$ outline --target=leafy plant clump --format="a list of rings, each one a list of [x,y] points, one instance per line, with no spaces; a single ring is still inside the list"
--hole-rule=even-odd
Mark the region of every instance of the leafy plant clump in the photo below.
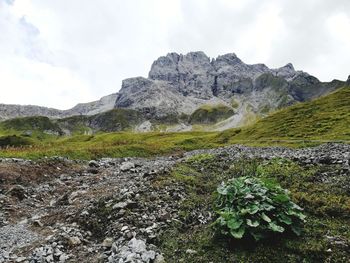
[[[217,198],[216,209],[219,216],[214,224],[217,229],[221,231],[222,234],[230,236],[236,239],[240,239],[244,237],[251,236],[257,241],[269,236],[274,233],[282,233],[290,230],[297,235],[301,235],[301,226],[306,217],[302,212],[303,209],[289,199],[289,192],[281,187],[276,183],[270,180],[264,180],[256,178],[246,177],[232,178],[226,183],[222,183],[217,189],[218,196]]]

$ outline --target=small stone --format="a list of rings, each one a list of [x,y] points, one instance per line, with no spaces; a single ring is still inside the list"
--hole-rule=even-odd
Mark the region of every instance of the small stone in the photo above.
[[[187,254],[193,254],[191,255],[196,254],[197,254],[197,251],[196,250],[188,249],[186,251]]]
[[[16,262],[23,262],[28,258],[24,257],[18,257],[16,260]]]
[[[99,167],[100,166],[98,162],[94,160],[90,160],[92,161],[88,161],[90,162],[88,163],[90,167]]]
[[[113,241],[113,239],[111,238],[105,238],[102,244],[102,246],[108,248],[112,247]]]
[[[155,263],[165,263],[165,258],[162,256],[164,255],[158,254],[155,259],[154,262]]]
[[[131,248],[133,252],[137,253],[141,253],[146,251],[146,246],[145,242],[141,240],[136,240],[138,239],[134,238],[130,240],[128,244],[129,248]]]
[[[143,261],[148,262],[150,262],[150,260],[154,260],[156,256],[156,255],[155,251],[151,250],[149,251],[147,251],[141,254],[143,255],[141,256]]]
[[[129,239],[133,237],[134,236],[132,232],[127,232],[126,235],[127,238]]]
[[[115,209],[120,209],[124,208],[128,206],[128,203],[126,202],[118,202],[120,203],[116,203],[115,206],[114,204],[112,208]]]
[[[81,244],[81,240],[77,237],[69,237],[68,242],[71,246],[76,246]]]
[[[135,253],[131,253],[129,254],[128,254],[125,260],[125,262],[136,262],[134,260],[137,256],[137,254]]]
[[[126,231],[126,229],[127,231],[129,227],[127,226],[123,226],[121,229],[122,232]]]
[[[64,263],[69,257],[67,256],[69,255],[64,254],[60,255],[59,260],[60,263]]]
[[[33,223],[33,225],[40,227],[43,227],[44,226],[42,222],[39,220],[34,220]]]
[[[130,162],[126,161],[128,162],[123,162],[120,167],[121,171],[125,172],[126,171],[131,170],[129,169],[135,168],[135,164],[131,162]]]
[[[54,259],[52,253],[50,256],[49,254],[46,258],[46,262],[54,262]]]

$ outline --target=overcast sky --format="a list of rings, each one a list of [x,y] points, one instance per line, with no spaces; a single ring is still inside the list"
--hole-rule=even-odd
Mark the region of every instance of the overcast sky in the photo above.
[[[120,89],[122,79],[137,76],[147,76],[151,63],[157,58],[170,52],[186,53],[190,51],[203,51],[210,57],[235,52],[245,63],[264,63],[270,67],[279,67],[291,62],[297,69],[306,71],[324,81],[335,79],[346,80],[350,72],[350,0],[97,0],[0,0],[0,103],[31,104],[67,109],[79,102],[87,102],[108,94],[116,92]]]

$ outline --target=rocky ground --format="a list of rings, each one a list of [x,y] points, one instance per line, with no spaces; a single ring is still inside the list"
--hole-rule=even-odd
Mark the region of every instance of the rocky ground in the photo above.
[[[180,156],[170,156],[151,159],[134,158],[93,160],[89,162],[68,160],[60,157],[35,161],[15,159],[0,159],[0,262],[154,262],[166,262],[156,239],[174,222],[182,223],[178,211],[179,206],[187,197],[183,184],[177,183],[162,185],[158,183],[157,178],[168,176],[175,165],[194,155],[205,153],[216,155],[227,161],[239,158],[254,158],[271,159],[275,157],[287,158],[302,164],[312,164],[337,165],[344,176],[349,176],[350,145],[329,144],[318,147],[299,149],[277,148],[256,148],[240,146],[232,146],[218,149],[193,151]],[[211,213],[197,214],[199,223],[211,221]],[[196,253],[189,249],[187,254]]]

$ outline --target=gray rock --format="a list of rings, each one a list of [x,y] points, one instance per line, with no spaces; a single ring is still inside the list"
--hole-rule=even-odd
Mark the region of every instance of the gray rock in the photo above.
[[[69,237],[68,239],[68,243],[72,246],[77,246],[81,244],[81,240],[77,237],[75,236],[73,237]]]
[[[88,163],[90,167],[99,167],[100,166],[98,162],[94,160],[90,160],[92,161],[88,161],[90,162]]]
[[[105,238],[102,244],[102,246],[108,248],[112,247],[113,243],[113,238]]]
[[[131,162],[123,162],[120,167],[121,171],[127,171],[133,168],[135,168],[135,164]]]
[[[116,203],[115,206],[114,204],[112,208],[115,209],[122,209],[128,206],[128,203],[126,202],[118,202],[120,203]]]
[[[165,263],[165,259],[163,255],[159,254],[158,254],[155,259],[154,262],[155,263]]]
[[[24,257],[19,257],[14,261],[17,262],[23,262],[28,258]]]
[[[143,252],[141,257],[144,262],[150,262],[150,261],[155,259],[156,255],[156,252],[152,250],[148,250],[150,251]]]
[[[128,244],[129,248],[131,248],[132,251],[136,253],[142,253],[146,251],[146,244],[145,242],[141,240],[136,240],[138,239],[134,238],[130,240]]]

